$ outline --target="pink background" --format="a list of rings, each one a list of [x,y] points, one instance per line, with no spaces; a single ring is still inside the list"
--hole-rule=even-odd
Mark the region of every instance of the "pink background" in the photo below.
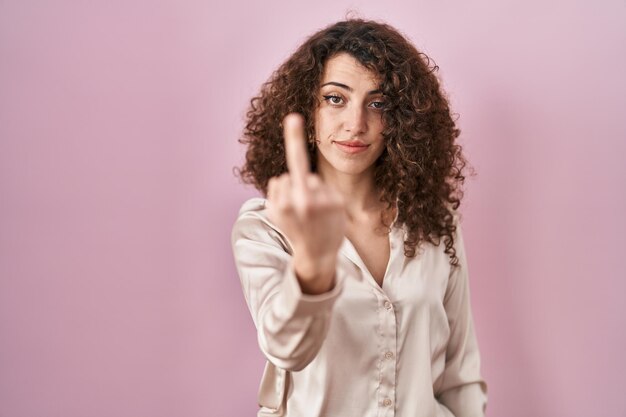
[[[626,82],[626,4],[622,1],[496,1],[450,2],[314,1],[224,2],[222,6],[199,1],[0,1],[0,417],[160,417],[253,416],[263,361],[230,254],[230,230],[240,204],[256,192],[239,184],[231,170],[242,161],[243,150],[237,142],[247,102],[271,73],[307,35],[355,9],[363,17],[382,19],[397,27],[436,61],[462,128],[462,142],[478,174],[469,180],[463,212],[475,319],[490,399],[488,416],[626,417],[626,277],[623,271],[626,228]]]

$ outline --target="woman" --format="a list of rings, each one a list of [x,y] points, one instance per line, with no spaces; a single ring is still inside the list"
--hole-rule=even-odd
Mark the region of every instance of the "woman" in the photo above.
[[[267,359],[259,393],[259,416],[483,416],[486,405],[486,385],[480,374],[479,355],[471,313],[466,259],[458,217],[465,160],[455,139],[460,135],[429,60],[392,27],[377,22],[354,19],[333,24],[310,37],[265,83],[258,97],[252,98],[242,143],[247,145],[246,163],[238,172],[245,182],[253,184],[267,197],[245,201],[232,231],[233,250],[246,301],[257,329],[260,348]]]

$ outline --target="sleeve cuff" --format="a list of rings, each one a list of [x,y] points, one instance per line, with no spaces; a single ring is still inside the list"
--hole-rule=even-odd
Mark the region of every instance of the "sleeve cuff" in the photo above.
[[[282,293],[284,296],[284,301],[283,305],[287,316],[305,316],[321,314],[330,311],[343,289],[346,273],[339,261],[335,270],[335,282],[333,288],[327,292],[315,295],[303,293],[296,275],[292,258],[286,266],[285,274],[282,284]]]

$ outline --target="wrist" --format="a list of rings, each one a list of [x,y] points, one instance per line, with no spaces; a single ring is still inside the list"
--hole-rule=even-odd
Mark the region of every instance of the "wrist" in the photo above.
[[[294,254],[293,265],[295,273],[300,285],[302,292],[308,294],[320,294],[331,290],[334,286],[336,265],[337,261],[337,256],[318,257],[314,259],[307,256]]]

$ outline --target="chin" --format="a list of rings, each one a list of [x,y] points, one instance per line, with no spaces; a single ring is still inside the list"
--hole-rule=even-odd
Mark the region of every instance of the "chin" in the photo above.
[[[359,175],[365,172],[373,166],[373,162],[368,164],[361,161],[357,162],[345,161],[340,161],[328,164],[335,170],[349,175]]]
[[[318,151],[318,161],[317,165],[318,169],[322,163],[327,169],[349,175],[358,175],[362,174],[373,167],[376,159],[372,159],[371,154],[364,158],[363,155],[356,157],[346,157],[343,155],[337,155],[331,152],[331,154],[327,157]]]

